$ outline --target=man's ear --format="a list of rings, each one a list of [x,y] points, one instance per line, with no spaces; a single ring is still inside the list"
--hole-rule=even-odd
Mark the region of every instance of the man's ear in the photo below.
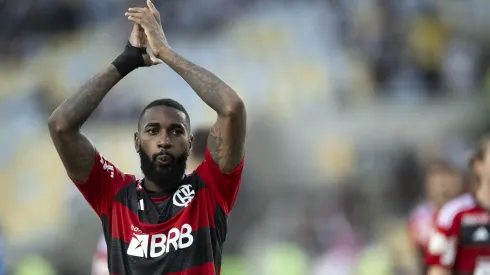
[[[140,147],[139,133],[137,132],[135,132],[134,135],[134,144],[136,152],[139,153]]]
[[[189,138],[189,153],[190,155],[192,151],[193,139],[194,139],[193,135],[190,135]]]

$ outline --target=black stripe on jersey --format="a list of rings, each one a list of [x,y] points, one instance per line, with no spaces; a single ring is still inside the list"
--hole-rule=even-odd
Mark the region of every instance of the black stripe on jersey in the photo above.
[[[109,265],[111,258],[111,249],[110,244],[112,237],[111,233],[109,220],[107,216],[108,215],[102,215],[101,218],[103,230],[103,232],[107,248],[107,258],[108,266],[110,269],[110,265]]]
[[[137,183],[133,182],[132,183],[122,188],[115,196],[114,200],[119,202],[128,207],[133,212],[138,215],[140,221],[151,224],[158,224],[164,222],[178,214],[183,208],[173,205],[171,198],[162,203],[165,210],[161,213],[157,210],[151,199],[145,191],[137,191],[136,184]],[[206,187],[205,183],[196,172],[186,176],[181,183],[182,185],[191,184],[196,196],[199,190]],[[146,205],[145,210],[139,210],[139,200],[143,199],[144,204]]]
[[[111,259],[111,274],[136,275],[142,274],[149,275],[162,275],[174,272],[184,271],[213,261],[216,265],[216,256],[221,259],[221,255],[214,255],[213,251],[219,251],[221,246],[218,240],[215,236],[217,236],[215,228],[205,227],[191,233],[193,237],[193,242],[191,246],[183,249],[173,250],[157,258],[150,258],[136,257],[127,255],[128,244],[118,239],[112,239],[111,245],[113,257]],[[126,270],[121,270],[125,267]]]
[[[227,232],[227,220],[228,216],[227,216],[222,208],[217,203],[216,207],[215,216],[214,214],[215,220],[214,218],[215,223],[217,240],[219,248],[214,250],[215,252],[214,258],[215,270],[216,274],[220,274],[218,272],[219,268],[221,265],[222,256],[223,244],[226,238]]]
[[[461,235],[460,245],[464,247],[465,246],[477,246],[481,245],[488,246],[490,245],[490,225],[485,225],[461,225],[461,231],[460,235]]]

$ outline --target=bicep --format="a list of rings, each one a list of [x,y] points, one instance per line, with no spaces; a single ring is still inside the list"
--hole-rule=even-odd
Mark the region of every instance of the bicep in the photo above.
[[[219,168],[225,173],[232,172],[242,161],[244,154],[244,148],[246,132],[246,117],[245,110],[239,112],[239,114],[234,116],[219,116],[212,128],[208,137],[207,144],[208,148],[213,159]]]
[[[86,181],[89,176],[95,161],[95,149],[90,140],[82,133],[78,131],[65,133],[58,133],[54,131],[51,131],[51,137],[58,153],[69,177],[74,181],[78,183],[82,183]]]
[[[438,266],[430,266],[428,270],[427,275],[451,275],[451,271],[445,268]]]

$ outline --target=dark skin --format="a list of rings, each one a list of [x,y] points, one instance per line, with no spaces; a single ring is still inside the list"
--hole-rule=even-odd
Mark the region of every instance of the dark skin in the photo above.
[[[188,126],[186,120],[186,115],[182,112],[173,108],[165,106],[156,106],[147,110],[141,118],[138,131],[134,135],[135,148],[139,153],[140,147],[147,155],[151,156],[165,150],[175,156],[180,156],[186,151],[190,151],[193,137],[190,135]],[[167,190],[165,184],[157,183],[145,178],[145,188],[149,190],[158,192]]]
[[[48,122],[49,129],[52,140],[66,170],[69,177],[78,183],[82,183],[86,181],[92,169],[95,159],[95,149],[90,140],[81,132],[81,128],[106,95],[122,78],[120,74],[115,67],[111,64],[104,70],[97,74],[85,84],[81,87],[79,91],[60,104],[50,116]],[[134,24],[129,40],[132,45],[136,47],[146,47],[147,41],[141,26]],[[145,66],[151,66],[161,63],[160,61],[152,58],[146,53],[143,57],[145,61]]]
[[[211,72],[189,61],[174,51],[169,45],[164,34],[161,23],[158,19],[160,15],[151,1],[147,0],[147,7],[143,8],[130,8],[126,14],[127,18],[141,26],[145,32],[148,43],[152,50],[154,56],[163,61],[186,81],[201,99],[217,113],[217,119],[210,132],[207,143],[208,147],[213,158],[220,169],[225,173],[232,172],[240,163],[244,155],[244,148],[246,132],[246,112],[244,104],[239,95],[227,84]]]
[[[233,171],[240,163],[243,158],[246,129],[246,112],[242,99],[229,85],[207,70],[185,59],[170,48],[163,33],[159,13],[150,1],[147,8],[133,8],[139,11],[131,11],[129,19],[135,21],[135,26],[129,40],[133,46],[145,46],[149,44],[157,60],[144,56],[146,66],[158,64],[160,60],[164,62],[184,79],[204,102],[217,112],[217,119],[210,132],[207,143],[212,156],[219,168],[226,173]],[[48,123],[52,139],[68,174],[74,181],[82,183],[87,180],[94,163],[95,149],[90,141],[80,130],[82,126],[112,87],[121,80],[121,76],[111,64],[107,69],[97,75],[88,82],[75,94],[62,103],[51,115]],[[160,108],[152,108],[146,112],[156,109],[150,113],[145,115],[144,119],[150,118],[157,124],[162,137],[171,136],[170,125],[183,123],[168,111],[158,110]],[[161,142],[166,138],[156,139],[151,139],[144,133],[145,125],[150,122],[145,120],[135,137],[135,144],[140,143],[147,153],[152,152],[159,146],[168,146]],[[182,150],[184,143],[189,149],[192,138],[186,128],[184,136],[170,138],[173,149],[177,152]],[[165,190],[164,183],[148,183],[154,191]]]

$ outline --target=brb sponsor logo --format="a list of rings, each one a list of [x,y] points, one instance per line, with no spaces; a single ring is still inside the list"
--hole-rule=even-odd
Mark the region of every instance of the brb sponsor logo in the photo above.
[[[166,253],[189,247],[193,244],[192,228],[189,224],[185,224],[180,228],[171,228],[167,234],[158,234],[150,235],[144,234],[139,228],[132,225],[131,226],[133,233],[133,237],[128,247],[127,254],[131,256],[146,258],[156,258],[161,256]]]

